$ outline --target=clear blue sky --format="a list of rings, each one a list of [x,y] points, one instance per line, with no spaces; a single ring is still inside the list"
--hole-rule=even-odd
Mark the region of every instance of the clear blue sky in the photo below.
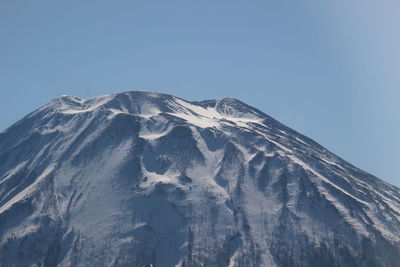
[[[0,132],[33,110],[59,95],[68,94],[83,98],[125,90],[138,89],[168,93],[190,100],[198,100],[233,96],[256,107],[298,131],[310,137],[353,164],[400,187],[400,3],[396,0],[279,1],[275,0],[254,1],[216,0],[153,1],[149,0],[110,1],[2,0],[0,4]]]

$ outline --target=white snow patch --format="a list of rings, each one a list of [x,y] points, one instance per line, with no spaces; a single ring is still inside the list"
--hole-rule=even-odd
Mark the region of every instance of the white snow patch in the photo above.
[[[319,157],[321,160],[330,165],[335,166],[344,171],[346,170],[341,166],[335,162],[325,157]],[[345,178],[347,181],[349,180]]]
[[[194,125],[198,126],[202,128],[213,127],[217,127],[224,123],[224,120],[229,121],[241,127],[249,127],[247,123],[261,123],[262,119],[254,116],[244,117],[236,117],[223,114],[219,113],[215,108],[210,107],[206,108],[186,102],[178,98],[174,98],[174,102],[171,101],[170,104],[176,111],[168,114],[179,117]]]
[[[81,109],[80,109],[76,106],[66,104],[68,103],[63,103],[60,108],[61,112],[65,114],[75,114],[89,112],[94,110],[102,106],[111,100],[111,96],[100,96],[102,97],[97,97],[86,101],[81,105]],[[91,103],[86,106],[84,106],[88,103]]]
[[[154,172],[149,172],[144,168],[142,169],[143,175],[143,176],[147,178],[147,181],[143,184],[145,184],[148,186],[153,185],[159,183],[172,184],[176,184],[176,178],[174,178],[178,175],[176,173],[168,172],[164,174],[161,175]]]
[[[139,133],[139,137],[149,140],[151,142],[167,134],[173,129],[173,125],[166,119],[161,116],[158,116],[154,118],[157,120],[150,120],[144,117],[141,121],[140,129]]]
[[[144,117],[149,118],[153,116],[157,115],[161,112],[158,107],[155,106],[148,102],[144,102],[146,103],[141,104],[140,112],[140,116]]]

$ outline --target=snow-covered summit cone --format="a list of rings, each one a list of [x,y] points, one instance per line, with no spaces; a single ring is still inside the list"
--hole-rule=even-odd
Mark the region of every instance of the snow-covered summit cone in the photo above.
[[[283,125],[260,111],[232,98],[191,102],[169,95],[140,91],[130,91],[86,100],[70,96],[61,96],[28,115],[0,134],[0,266],[271,266],[397,266],[400,259],[400,189],[354,167],[331,153],[310,139]]]

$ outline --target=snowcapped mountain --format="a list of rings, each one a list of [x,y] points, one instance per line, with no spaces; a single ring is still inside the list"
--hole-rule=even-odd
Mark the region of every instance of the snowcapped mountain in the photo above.
[[[294,131],[256,109],[233,98],[195,102],[189,102],[173,96],[139,91],[131,91],[84,100],[69,96],[62,96],[30,114],[0,134],[0,266],[249,266],[400,266],[400,189],[356,168],[328,151],[310,139]]]

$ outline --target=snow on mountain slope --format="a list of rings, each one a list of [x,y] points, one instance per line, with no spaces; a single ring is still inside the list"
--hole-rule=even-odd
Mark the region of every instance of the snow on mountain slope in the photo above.
[[[148,264],[155,266],[396,266],[400,258],[400,189],[360,170],[331,153],[310,139],[294,131],[261,112],[233,98],[190,102],[172,96],[142,91],[130,91],[86,100],[70,96],[62,96],[30,114],[0,134],[0,266],[142,266]]]

